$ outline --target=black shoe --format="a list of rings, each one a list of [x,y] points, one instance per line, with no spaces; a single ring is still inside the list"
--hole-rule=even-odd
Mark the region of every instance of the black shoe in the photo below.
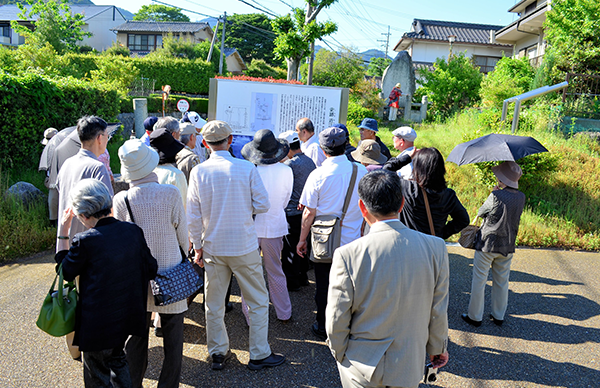
[[[321,340],[324,341],[327,339],[327,334],[325,330],[318,327],[318,323],[316,321],[311,327],[312,332]]]
[[[228,350],[226,354],[224,355],[218,354],[214,354],[211,356],[212,360],[212,369],[215,370],[222,370],[224,367],[226,362],[232,357],[232,353]]]
[[[502,325],[504,321],[505,320],[500,320],[495,318],[492,314],[489,315],[490,319],[491,320],[492,320],[494,324],[496,324],[498,326],[502,326]]]
[[[225,313],[229,313],[230,312],[234,309],[233,303],[229,302],[225,305]]]
[[[154,330],[155,336],[158,337],[163,337],[163,333],[162,328],[158,327],[155,327]]]
[[[281,355],[282,354],[271,353],[271,355],[261,360],[250,360],[248,364],[248,368],[252,370],[259,370],[265,367],[273,367],[281,365],[285,362],[285,356]]]
[[[461,314],[461,318],[467,323],[475,327],[480,327],[482,323],[482,321],[476,321],[472,319],[467,315],[469,314]]]

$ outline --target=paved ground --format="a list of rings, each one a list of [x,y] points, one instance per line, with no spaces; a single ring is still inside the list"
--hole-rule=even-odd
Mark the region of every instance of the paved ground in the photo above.
[[[473,252],[459,247],[449,247],[451,273],[449,317],[450,321],[450,362],[440,376],[436,387],[600,387],[600,255],[592,253],[523,249],[517,251],[512,267],[508,314],[504,327],[497,327],[489,322],[477,329],[469,327],[458,316],[467,309]],[[204,313],[201,308],[202,295],[198,297],[188,312],[185,322],[184,366],[181,387],[340,387],[337,369],[326,345],[313,337],[308,328],[313,320],[313,284],[291,295],[294,312],[294,323],[283,325],[277,321],[271,307],[270,342],[274,351],[284,353],[288,360],[282,367],[252,373],[244,366],[248,361],[248,332],[240,308],[239,298],[234,296],[235,308],[226,318],[234,357],[224,371],[211,371],[207,362]],[[40,306],[53,278],[53,256],[46,254],[0,266],[0,308],[3,316],[0,326],[0,387],[82,387],[82,365],[70,359],[62,338],[53,338],[34,326]],[[161,340],[150,334],[150,363],[145,382],[145,387],[156,387],[162,356]]]

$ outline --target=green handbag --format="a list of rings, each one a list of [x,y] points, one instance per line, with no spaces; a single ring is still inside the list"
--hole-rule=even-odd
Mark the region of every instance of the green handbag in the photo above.
[[[62,269],[62,263],[51,287],[45,298],[36,324],[42,330],[50,335],[58,337],[63,336],[73,331],[75,326],[75,316],[78,294],[74,283],[70,282],[64,283]],[[58,277],[58,290],[54,288]]]

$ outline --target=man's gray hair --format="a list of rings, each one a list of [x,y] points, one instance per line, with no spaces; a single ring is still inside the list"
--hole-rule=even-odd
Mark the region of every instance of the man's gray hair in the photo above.
[[[81,214],[88,218],[92,216],[98,218],[110,214],[112,206],[112,198],[106,185],[102,182],[98,180],[90,178],[80,180],[71,190],[70,195],[73,212],[77,215]]]
[[[179,124],[178,120],[173,117],[169,116],[165,117],[163,117],[158,120],[155,124],[153,128],[153,130],[158,130],[156,129],[164,128],[172,134],[179,131]]]
[[[191,138],[192,134],[189,134],[185,135],[181,135],[180,140],[180,142],[186,145],[188,144]]]

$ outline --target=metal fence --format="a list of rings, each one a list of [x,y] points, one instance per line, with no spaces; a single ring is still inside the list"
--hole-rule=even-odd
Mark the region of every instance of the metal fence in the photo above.
[[[146,97],[150,95],[150,94],[154,92],[155,83],[155,79],[144,78],[143,76],[138,78],[134,79],[128,93],[131,96],[142,97]]]
[[[566,79],[569,85],[563,91],[563,112],[565,116],[594,119],[600,119],[600,76],[580,74],[568,73]]]

